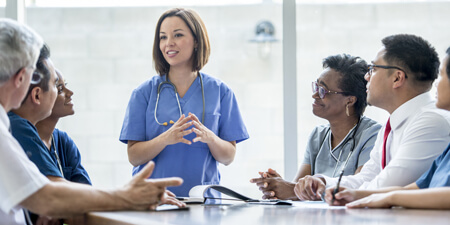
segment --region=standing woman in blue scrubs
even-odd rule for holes
[[[196,12],[188,9],[174,8],[163,13],[157,23],[153,49],[153,57],[155,69],[159,75],[153,77],[143,83],[133,91],[126,112],[119,140],[127,144],[129,161],[134,166],[133,175],[140,171],[147,162],[151,160],[155,162],[155,168],[151,177],[158,178],[177,176],[183,178],[184,182],[181,186],[167,188],[178,196],[188,196],[189,191],[193,186],[200,185],[220,184],[220,174],[218,170],[218,162],[228,166],[234,159],[236,151],[236,144],[249,137],[241,116],[234,93],[224,82],[200,71],[207,62],[210,54],[210,46],[207,32],[203,22]]]

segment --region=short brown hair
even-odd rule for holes
[[[169,72],[170,66],[165,59],[161,52],[159,48],[160,42],[160,31],[161,25],[165,18],[170,17],[176,16],[182,19],[186,24],[189,28],[192,34],[197,45],[197,50],[193,54],[192,72],[198,71],[204,67],[208,61],[210,53],[210,44],[206,28],[202,20],[198,14],[194,11],[190,9],[177,8],[173,8],[163,13],[159,19],[155,31],[153,50],[153,59],[156,72],[163,75]]]

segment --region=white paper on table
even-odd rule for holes
[[[319,201],[292,201],[292,206],[297,207],[305,208],[324,209],[340,209],[347,208],[344,206],[331,206],[326,203],[327,202]]]

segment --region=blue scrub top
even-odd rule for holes
[[[218,163],[211,154],[207,144],[200,142],[189,144],[179,143],[167,146],[154,158],[155,168],[151,178],[160,178],[176,176],[184,179],[183,185],[176,187],[167,188],[178,196],[187,196],[190,189],[197,185],[220,184],[220,174],[218,170]],[[241,116],[235,96],[231,89],[223,82],[206,74],[201,73],[203,80],[205,103],[205,118],[204,125],[222,139],[226,141],[234,141],[238,143],[249,138],[247,131]],[[132,94],[126,112],[119,140],[126,144],[128,140],[139,141],[145,141],[153,139],[169,129],[172,125],[162,126],[156,123],[154,116],[158,86],[162,81],[166,81],[166,75],[156,76],[140,85]],[[158,105],[157,118],[160,123],[178,120],[180,116],[174,90],[170,85],[163,85]],[[190,112],[196,115],[201,122],[203,105],[200,80],[198,76],[183,97],[179,99],[182,113],[186,115]],[[185,136],[188,141],[196,137],[195,132]],[[144,165],[133,168],[133,175],[140,171]]]
[[[11,126],[11,131],[13,135],[17,140],[20,144],[31,161],[35,163],[38,168],[43,175],[48,176],[62,177],[55,159],[54,161],[50,152],[40,138],[37,131],[36,127],[27,120],[23,118],[12,112],[9,112],[8,115],[10,120]]]
[[[441,187],[450,186],[450,144],[449,145],[446,150],[437,158],[435,160],[428,171],[423,174],[416,182],[416,184],[420,189],[426,188]]]
[[[92,184],[89,176],[87,172],[84,168],[81,163],[81,156],[77,146],[76,145],[73,140],[69,137],[67,133],[58,129],[53,130],[53,135],[59,158],[60,159],[65,179],[74,182],[87,184],[91,185]],[[52,154],[52,158],[56,161],[56,157]],[[52,147],[52,152],[55,150]]]
[[[8,114],[10,121],[12,134],[18,141],[31,161],[35,164],[43,175],[48,176],[62,177],[53,148],[52,148],[50,152],[40,138],[35,126],[25,119],[10,111]],[[61,161],[62,166],[65,179],[70,181],[88,184],[92,184],[85,169],[81,166],[80,161],[81,161],[79,152],[72,140],[65,133],[56,129],[53,133],[55,139],[55,143],[58,148],[58,155]]]

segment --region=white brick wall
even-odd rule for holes
[[[125,145],[118,141],[123,117],[131,91],[141,83],[155,74],[151,58],[156,20],[168,7],[130,7],[126,8],[28,8],[28,23],[39,32],[50,46],[54,63],[64,74],[74,94],[76,115],[60,120],[59,127],[69,133],[80,148],[84,164],[96,186],[103,187],[121,186],[131,178],[131,166],[128,162]],[[228,167],[221,166],[223,183],[254,197],[260,197],[260,192],[247,180],[257,175],[257,171],[271,167],[283,173],[282,50],[281,42],[272,44],[272,53],[266,58],[258,57],[258,44],[247,42],[252,38],[257,21],[268,20],[274,22],[277,39],[282,39],[282,7],[276,4],[194,7],[207,25],[212,45],[212,53],[210,61],[203,71],[224,80],[235,92],[251,138],[239,144],[235,161]],[[450,33],[448,27],[450,2],[432,2],[428,3],[328,5],[314,4],[298,4],[297,9],[298,89],[299,159],[301,163],[307,138],[313,127],[326,121],[311,115],[311,91],[310,84],[321,72],[321,61],[326,56],[343,52],[361,56],[368,61],[372,60],[384,36],[396,33],[413,33],[421,35],[435,45],[441,55],[449,45]],[[382,122],[387,118],[387,114],[379,109],[368,107],[366,115]]]

